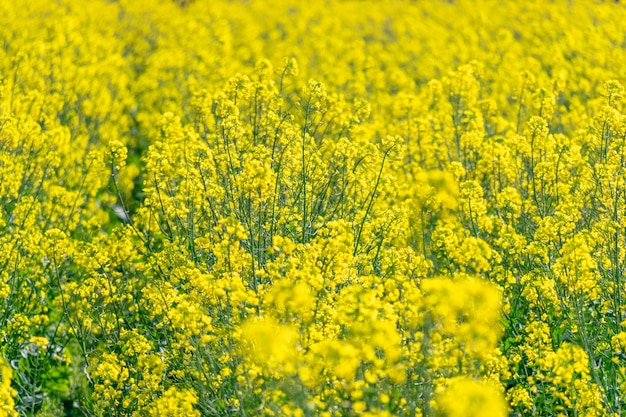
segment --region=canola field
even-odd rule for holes
[[[260,1],[0,0],[0,417],[89,417],[310,416],[421,417],[626,416],[626,185],[626,6],[614,1],[394,0]]]

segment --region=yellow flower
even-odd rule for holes
[[[436,401],[437,407],[445,417],[505,417],[508,413],[507,407],[501,393],[493,386],[489,383],[464,377],[458,377],[448,380],[446,385],[439,394]]]
[[[0,363],[0,417],[17,417],[17,412],[14,408],[15,403],[14,398],[16,394],[15,390],[11,387],[12,370],[3,359]]]
[[[297,368],[299,355],[297,343],[298,339],[297,334],[295,330],[286,325],[280,324],[269,318],[260,318],[262,319],[250,320],[243,324],[241,330],[241,334],[246,344],[245,354],[247,359],[252,363],[262,366],[268,373],[283,376],[294,374]]]

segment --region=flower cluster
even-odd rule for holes
[[[0,417],[7,416],[368,416],[620,416],[626,407],[626,110],[624,106],[626,8],[618,2],[504,2],[492,0],[360,2],[336,0],[306,4],[293,1],[119,1],[35,0],[21,4],[0,1],[0,37],[5,53],[0,56]]]

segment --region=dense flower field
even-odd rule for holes
[[[262,1],[0,0],[0,417],[18,416],[364,416],[485,417],[526,416],[624,416],[626,412],[626,111],[622,101],[626,71],[626,7],[616,2],[514,1]]]

